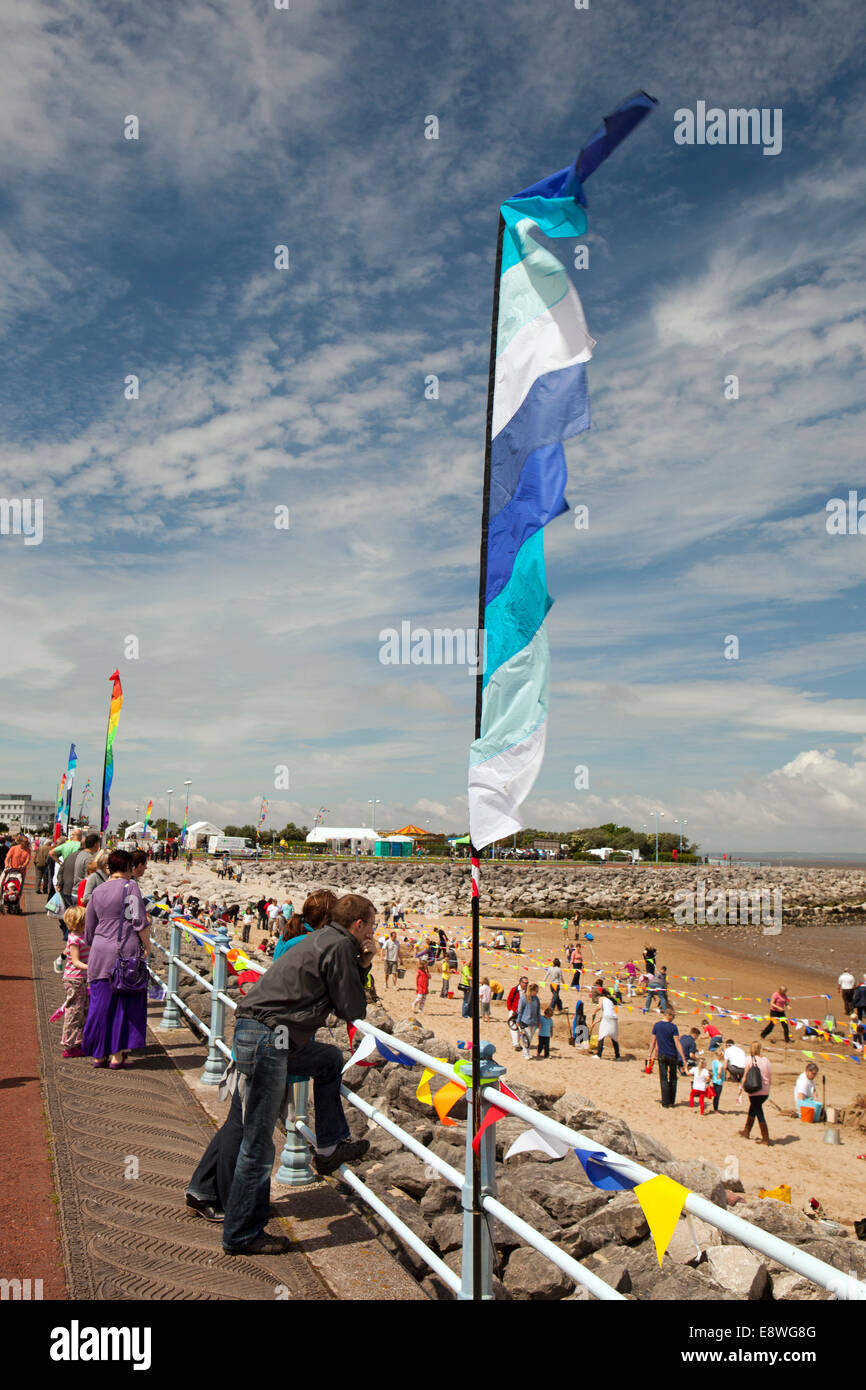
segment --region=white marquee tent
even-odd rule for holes
[[[200,821],[189,825],[187,829],[186,845],[190,850],[205,847],[209,836],[222,834],[223,832],[221,828],[208,821]]]
[[[355,828],[318,826],[308,833],[306,842],[312,844],[331,844],[335,850],[339,847],[348,843],[350,847],[350,852],[354,853],[356,849],[363,849],[369,852],[370,847],[380,838],[378,834],[367,827]]]

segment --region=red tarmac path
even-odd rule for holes
[[[43,1299],[66,1299],[67,1293],[49,1151],[49,1140],[40,1081],[40,1057],[31,954],[26,916],[0,914],[0,931],[3,945],[0,969],[0,1279],[41,1279]],[[27,897],[36,902],[30,873],[22,907],[27,911]]]

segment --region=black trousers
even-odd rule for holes
[[[200,1200],[211,1204],[221,1210],[225,1209],[231,1187],[243,1135],[242,1105],[239,1093],[235,1091],[231,1106],[223,1125],[214,1135],[190,1181],[187,1191]]]
[[[784,1038],[786,1043],[790,1042],[789,1028],[787,1019],[783,1011],[779,1010],[770,1009],[770,1020],[761,1033],[761,1037],[765,1038],[771,1034],[774,1028],[776,1019],[780,1020]]]
[[[674,1106],[676,1101],[678,1059],[659,1056],[658,1061],[660,1085],[661,1089],[661,1102],[663,1107]]]

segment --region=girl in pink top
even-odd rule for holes
[[[63,1058],[76,1058],[84,1055],[81,1046],[83,1031],[88,1011],[87,965],[89,949],[84,937],[85,908],[79,906],[67,908],[64,914],[64,923],[68,930],[66,946],[67,958],[63,973],[65,991],[64,1020],[61,1040]]]
[[[787,1044],[790,1040],[789,1029],[786,1015],[789,1003],[786,987],[780,987],[772,996],[770,1000],[770,1017],[768,1023],[761,1033],[761,1039],[765,1038],[773,1032],[776,1018],[780,1020],[784,1038]]]

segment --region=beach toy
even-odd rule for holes
[[[826,1144],[837,1145],[841,1145],[840,1131],[836,1128],[828,1127],[824,1135],[824,1141]]]
[[[759,1189],[759,1198],[764,1198],[775,1199],[790,1204],[791,1202],[791,1187],[786,1184],[782,1184],[773,1189]]]
[[[812,1106],[802,1105],[799,1110],[799,1115],[801,1122],[812,1124],[815,1119],[815,1111]]]

